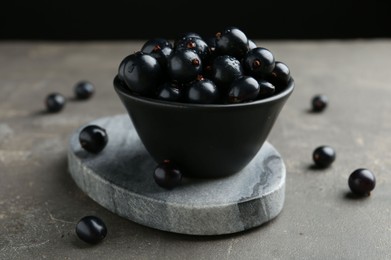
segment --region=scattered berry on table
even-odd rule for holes
[[[313,156],[312,154],[313,160],[314,162],[317,167],[324,168],[328,167],[335,161],[336,157],[336,151],[332,147],[325,145],[324,145],[317,147],[313,152]]]
[[[80,132],[79,137],[79,141],[82,148],[89,152],[94,153],[96,154],[100,152],[104,149],[108,142],[108,136],[105,129],[97,125],[88,125],[83,128]]]
[[[46,96],[45,103],[46,108],[48,112],[50,112],[55,113],[60,111],[65,107],[66,103],[66,99],[62,94],[58,93],[50,93],[50,94]]]
[[[369,170],[365,168],[358,168],[351,173],[348,179],[348,184],[351,191],[355,194],[361,196],[369,196],[372,190],[375,188],[376,184],[376,179],[374,174]]]
[[[179,185],[180,185],[182,178],[182,174],[180,170],[178,168],[172,161],[168,160],[164,160],[156,166],[153,173],[153,177],[155,181],[160,187],[171,190]]]
[[[80,100],[85,100],[91,98],[95,91],[95,87],[91,82],[84,80],[77,82],[74,87],[74,89],[75,97]]]
[[[101,218],[95,216],[89,215],[91,216],[86,216],[80,219],[76,226],[76,233],[79,238],[85,242],[91,244],[96,244],[100,242],[106,237],[107,233],[107,229],[106,225]]]
[[[329,101],[327,96],[323,94],[318,94],[314,96],[313,97],[311,101],[311,105],[312,111],[317,112],[321,112],[325,110],[328,105]]]

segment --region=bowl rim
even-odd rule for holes
[[[165,106],[165,107],[188,108],[223,108],[242,107],[255,106],[260,104],[269,103],[280,99],[292,93],[295,87],[295,80],[291,77],[286,88],[278,94],[270,96],[270,97],[249,102],[238,103],[228,104],[204,104],[190,103],[171,101],[161,100],[153,98],[141,96],[142,95],[133,95],[130,91],[120,84],[116,84],[116,78],[119,76],[115,75],[113,82],[114,89],[123,96],[125,96],[136,101],[146,103],[153,105]]]

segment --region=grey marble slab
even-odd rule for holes
[[[156,163],[144,148],[127,114],[120,114],[114,116],[99,118],[81,126],[71,136],[69,141],[68,160],[69,172],[76,183],[89,197],[116,214],[143,225],[162,230],[178,233],[198,235],[214,235],[234,233],[258,226],[276,217],[283,208],[285,195],[285,165],[280,155],[270,143],[266,142],[253,160],[241,171],[229,177],[214,179],[189,178],[185,176],[180,185],[171,190],[166,190],[155,183],[152,174]],[[78,138],[80,130],[87,124],[95,124],[105,128],[110,141],[100,154],[90,154],[81,147]]]

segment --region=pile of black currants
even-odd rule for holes
[[[119,64],[118,73],[114,79],[114,84],[120,84],[127,89],[134,95],[174,102],[206,104],[228,104],[248,102],[267,98],[279,93],[289,86],[291,79],[290,70],[286,64],[275,59],[274,55],[269,49],[258,46],[239,28],[230,26],[210,37],[204,37],[194,32],[187,32],[172,41],[164,38],[154,38],[146,41],[139,50],[125,57]]]

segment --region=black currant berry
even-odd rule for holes
[[[83,80],[84,81],[80,81],[75,84],[74,89],[75,97],[80,100],[84,100],[88,99],[93,95],[95,91],[95,87],[94,86],[91,82]]]
[[[363,168],[358,168],[351,173],[348,179],[348,184],[351,191],[355,194],[361,196],[369,196],[372,190],[375,188],[376,184],[376,180],[375,176],[370,170]]]
[[[275,86],[268,81],[262,79],[257,81],[260,87],[259,96],[258,94],[258,99],[263,99],[272,96],[275,92]]]
[[[217,86],[223,92],[227,92],[232,82],[237,79],[243,76],[243,69],[241,64],[239,60],[234,57],[227,55],[220,55],[214,59],[210,69],[206,74]]]
[[[327,108],[329,101],[327,96],[323,94],[318,94],[314,96],[311,101],[311,107],[313,112],[321,112]]]
[[[254,41],[250,39],[248,39],[248,49],[251,50],[258,47]]]
[[[313,159],[314,162],[317,167],[324,168],[328,167],[334,162],[336,158],[336,154],[335,150],[331,147],[329,146],[323,145],[318,147],[314,150],[312,155]]]
[[[171,47],[173,47],[170,41],[164,38],[154,38],[146,41],[143,45],[140,50],[145,53],[151,53],[154,49],[158,48],[162,49],[165,47],[173,48]]]
[[[167,70],[171,80],[176,81],[179,83],[184,84],[196,79],[196,78],[202,71],[202,64],[201,59],[197,53],[191,50],[187,49],[177,50],[168,57]]]
[[[216,50],[219,55],[229,55],[241,60],[249,49],[248,43],[248,39],[245,33],[238,28],[234,27],[229,27],[220,32],[216,33]]]
[[[250,76],[243,76],[233,81],[228,92],[228,103],[239,103],[252,101],[256,99],[258,99],[257,98],[259,94],[260,88],[259,84],[257,80]]]
[[[276,61],[275,64],[273,71],[266,77],[268,81],[270,81],[276,88],[277,92],[279,92],[284,89],[288,85],[291,78],[290,74],[290,70],[288,66],[284,63],[280,61]]]
[[[83,128],[80,132],[79,137],[79,141],[82,148],[89,152],[97,154],[98,153],[104,149],[108,142],[108,136],[105,129],[97,125],[88,125]]]
[[[176,39],[174,41],[174,48],[176,48],[179,42],[183,41],[183,39],[188,38],[198,38],[202,39],[201,35],[195,32],[187,32],[180,34],[180,36]]]
[[[172,54],[173,50],[174,49],[168,46],[160,47],[161,46],[156,46],[149,54],[155,58],[157,60],[163,71],[163,73],[166,73],[167,63],[168,57]],[[163,75],[163,78],[167,78],[169,77],[164,77]]]
[[[220,94],[216,86],[212,80],[206,79],[202,77],[198,77],[195,81],[191,82],[187,88],[187,90],[185,100],[190,103],[207,104],[211,104],[218,103],[220,100]]]
[[[207,59],[211,52],[209,47],[207,43],[202,39],[198,37],[185,37],[183,38],[177,42],[176,49],[177,50],[185,49],[189,49],[194,51],[198,54],[201,59],[202,60],[203,60]]]
[[[101,218],[94,216],[86,216],[82,218],[81,218],[77,224],[76,227],[76,233],[79,238],[85,242],[91,244],[96,244],[100,242],[106,237],[107,233],[107,229],[106,225]]]
[[[156,166],[154,171],[153,173],[153,177],[156,183],[161,187],[167,189],[172,189],[178,186],[181,182],[182,178],[182,174],[180,170],[178,168],[172,161],[168,160],[164,160]]]
[[[212,35],[214,36],[209,36],[204,38],[204,40],[208,45],[211,51],[214,51],[216,48],[216,42],[217,40],[216,35]]]
[[[66,104],[66,100],[64,96],[62,94],[58,93],[50,93],[50,94],[46,96],[45,103],[46,108],[48,112],[55,113],[60,111],[64,108]]]
[[[275,59],[273,53],[269,50],[265,48],[261,47],[257,47],[248,51],[244,57],[243,62],[243,66],[245,73],[256,78],[256,79],[260,79],[264,78],[274,70],[275,64]]]
[[[129,89],[137,93],[145,96],[149,96],[155,92],[157,87],[163,80],[163,71],[158,61],[150,54],[144,53],[139,51],[129,55],[122,60],[118,71],[118,75],[120,79],[124,81]]]
[[[159,86],[157,92],[157,98],[161,100],[172,101],[180,101],[182,98],[182,86],[175,82],[171,81],[172,82],[166,82]]]

